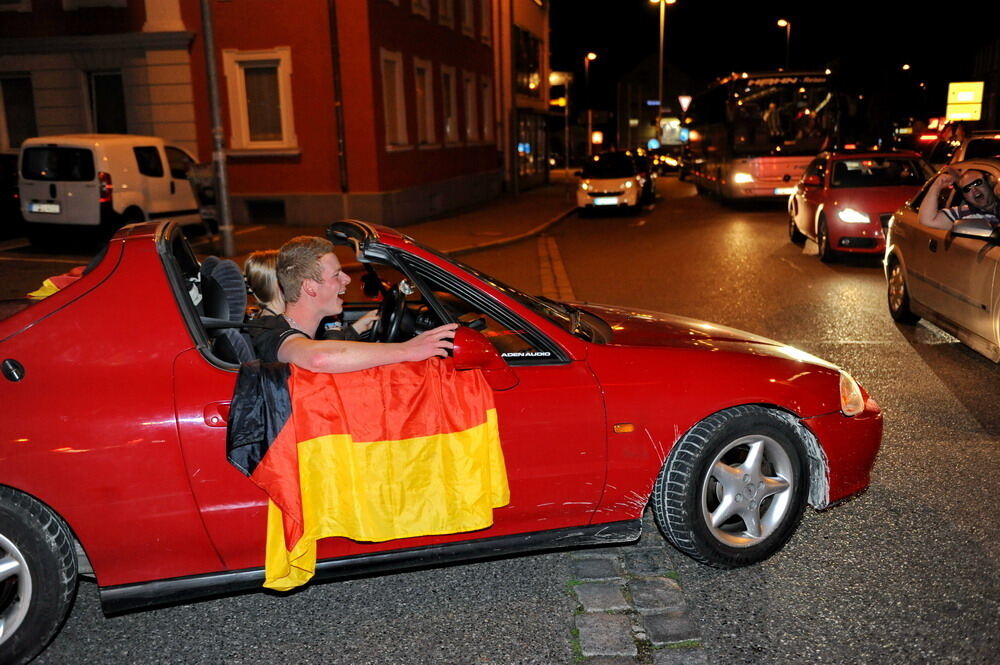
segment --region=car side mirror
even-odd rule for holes
[[[803,177],[802,184],[807,187],[820,187],[822,183],[820,176],[816,175],[811,175]]]
[[[950,230],[952,235],[960,237],[986,240],[997,237],[997,229],[990,223],[984,220],[970,220],[959,222],[953,225]]]
[[[455,330],[453,358],[456,369],[461,370],[480,369],[492,389],[499,391],[509,390],[517,385],[519,380],[515,372],[503,359],[498,352],[483,334],[465,325],[461,325]]]

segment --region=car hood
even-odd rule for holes
[[[612,329],[612,345],[688,348],[694,349],[723,348],[731,351],[781,357],[802,362],[808,362],[834,369],[839,369],[833,364],[798,349],[768,338],[725,326],[686,317],[653,311],[588,303],[572,303],[576,306],[603,319]]]
[[[835,193],[829,205],[832,207],[841,208],[849,207],[876,214],[881,213],[892,212],[902,204],[910,199],[920,190],[920,186],[893,186],[891,187],[879,187],[848,189]]]

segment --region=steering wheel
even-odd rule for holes
[[[401,330],[406,311],[406,298],[400,291],[398,285],[393,285],[385,294],[379,306],[376,320],[370,329],[369,336],[371,341],[384,343],[397,341]]]

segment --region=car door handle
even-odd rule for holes
[[[230,402],[216,402],[207,405],[204,410],[204,423],[210,427],[227,427],[228,419],[230,412]]]
[[[937,240],[935,239],[931,239],[928,243],[928,248],[930,252],[936,252],[937,250]]]
[[[175,182],[171,179],[170,186],[170,193],[175,195],[176,191],[176,187]]]

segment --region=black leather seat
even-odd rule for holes
[[[255,356],[249,336],[241,327],[244,320],[247,301],[247,289],[242,272],[237,264],[233,261],[212,256],[205,259],[201,264],[200,277],[202,300],[200,305],[202,320],[212,344],[212,353],[219,359],[232,364],[240,364],[254,360]]]

